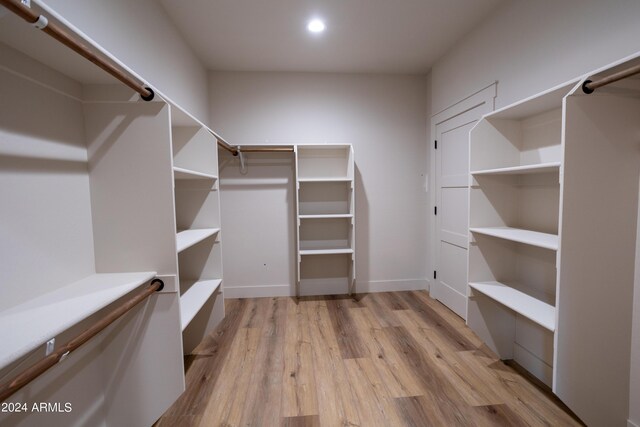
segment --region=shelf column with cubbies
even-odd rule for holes
[[[297,274],[296,295],[353,293],[355,285],[355,246],[354,157],[352,145],[295,145],[296,178],[297,252]]]
[[[562,100],[576,81],[487,115],[470,132],[470,236],[467,323],[502,359],[512,359],[547,385],[552,386],[554,359],[554,336],[556,328],[557,262],[559,247],[559,208],[562,161]]]
[[[179,278],[181,327],[183,332],[183,353],[188,354],[217,326],[224,316],[224,307],[222,289],[222,258],[220,236],[220,201],[218,187],[217,141],[215,137],[202,125],[177,108],[172,108],[172,140],[174,185],[176,220],[176,236]]]

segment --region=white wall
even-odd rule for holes
[[[640,26],[637,21],[640,14],[640,2],[636,0],[616,0],[612,1],[592,0],[542,0],[538,1],[512,0],[506,2],[477,28],[457,43],[450,51],[437,61],[432,70],[433,86],[432,107],[435,114],[495,80],[499,81],[496,109],[551,87],[640,50]]]
[[[461,40],[435,64],[432,70],[432,112],[437,113],[495,80],[499,81],[496,108],[504,106],[634,53],[640,50],[640,26],[637,19],[640,14],[640,2],[636,0],[618,0],[614,1],[588,0],[559,1],[549,0],[532,1],[522,0],[511,0],[500,6],[490,18]],[[640,333],[636,327],[632,365],[631,420],[640,425]],[[636,276],[635,310],[634,317],[636,326],[640,317],[640,277]]]
[[[425,190],[427,118],[429,114],[426,100],[427,80],[421,76],[296,73],[210,73],[211,125],[233,144],[266,144],[350,143],[354,145],[356,164],[356,255],[359,292],[368,290],[422,288],[426,287],[426,195]],[[225,296],[288,295],[293,293],[295,265],[294,202],[292,155],[272,156],[253,154],[247,175],[241,175],[236,165],[221,164],[222,213],[224,248]],[[256,164],[257,159],[268,159],[265,165]]]
[[[205,123],[209,119],[206,69],[188,46],[159,3],[153,0],[44,0],[47,4],[141,76],[199,119]]]

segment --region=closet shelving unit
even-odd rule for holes
[[[638,147],[640,104],[640,78],[624,79],[586,95],[581,88],[586,78],[575,80],[483,117],[470,133],[469,274],[467,324],[503,359],[512,359],[542,381],[588,425],[625,425],[629,402],[629,376],[636,235],[640,173],[640,151]],[[595,79],[638,64],[640,60],[636,56],[590,74]]]
[[[224,318],[224,307],[222,289],[222,258],[220,236],[220,200],[219,193],[217,140],[205,126],[185,112],[174,106],[172,110],[172,138],[177,250],[178,258],[181,321],[181,327],[183,331],[183,349],[186,354],[190,353],[202,340]]]
[[[351,145],[326,144],[328,145],[298,145],[294,147],[296,167],[297,259],[298,263],[296,293],[305,295],[312,294],[350,293],[354,292],[355,278],[354,165],[353,149]]]
[[[0,30],[0,141],[0,196],[3,201],[0,307],[0,335],[3,340],[0,375],[4,381],[46,355],[46,343],[55,338],[54,349],[115,308],[121,300],[156,276],[164,281],[165,287],[10,398],[14,401],[70,402],[74,410],[64,416],[41,413],[20,414],[0,413],[1,426],[80,425],[87,422],[104,425],[151,425],[184,390],[182,344],[176,288],[176,265],[169,116],[169,106],[162,102],[144,102],[119,84],[104,78],[104,86],[88,84],[101,75],[60,45],[10,14],[1,17]],[[74,65],[72,74],[56,71],[68,62]],[[48,53],[42,59],[37,52]]]
[[[470,228],[469,275],[467,323],[502,359],[512,359],[550,386],[553,375],[553,343],[556,326],[556,260],[559,247],[559,227],[560,173],[562,162],[562,100],[576,81],[485,116],[471,131],[470,154]]]
[[[154,277],[161,278],[166,286],[11,397],[14,402],[70,402],[74,411],[63,414],[37,413],[22,414],[0,413],[0,426],[152,425],[185,389],[183,358],[224,315],[221,288],[222,281],[216,140],[205,126],[157,91],[153,102],[142,101],[138,95],[84,59],[11,13],[0,15],[0,197],[3,203],[0,237],[0,339],[0,378],[4,381],[45,356],[48,341],[56,348],[107,314]],[[73,26],[68,30],[96,54],[118,61]],[[37,0],[32,0],[31,7],[57,25],[68,26],[55,12]]]

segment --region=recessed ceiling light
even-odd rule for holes
[[[308,31],[312,33],[322,33],[325,29],[326,28],[325,24],[322,20],[318,19],[313,19],[308,23],[307,27]]]

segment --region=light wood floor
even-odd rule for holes
[[[490,352],[456,315],[421,291],[372,294],[352,298],[347,297],[287,298],[226,300],[227,317],[213,335],[203,342],[187,361],[187,390],[158,422],[158,426],[385,426],[562,426],[579,425],[550,398]]]

